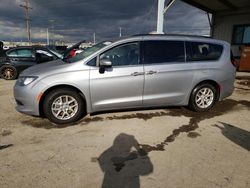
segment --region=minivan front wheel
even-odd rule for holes
[[[209,110],[213,106],[216,101],[216,98],[217,92],[214,86],[210,84],[202,84],[197,86],[196,86],[192,92],[191,97],[190,95],[189,107],[194,111],[200,112]]]
[[[62,89],[64,88],[60,89],[57,89],[50,92],[45,98],[43,108],[44,113],[47,118],[51,121],[57,124],[68,124],[73,123],[77,121],[83,117],[84,113],[84,103],[82,97],[75,91],[68,88]]]

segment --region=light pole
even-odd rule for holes
[[[158,9],[157,24],[157,34],[163,34],[163,30],[164,14],[164,8],[165,0],[158,0]]]
[[[166,12],[171,6],[175,1],[176,0],[170,0],[167,5],[168,6],[164,7],[165,5],[165,0],[158,0],[158,10],[157,25],[157,34],[164,34],[163,30],[164,16],[164,15]]]

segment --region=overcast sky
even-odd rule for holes
[[[46,39],[46,31],[48,27],[51,33],[54,25],[54,39],[70,42],[74,42],[85,39],[92,40],[93,33],[96,33],[96,39],[100,41],[105,39],[119,37],[119,29],[121,26],[122,34],[127,36],[142,33],[148,33],[156,30],[157,10],[158,0],[29,0],[32,8],[30,11],[32,40],[43,41]],[[206,13],[198,9],[192,7],[178,0],[177,0],[168,11],[165,15],[164,28],[164,33],[177,33],[188,34],[209,35],[209,25]],[[0,0],[0,40],[9,41],[27,41],[26,26],[24,20],[24,9],[19,6],[25,0]]]

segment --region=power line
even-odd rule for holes
[[[29,10],[33,8],[29,6],[29,0],[25,0],[24,4],[21,4],[20,7],[24,8],[25,12],[26,29],[27,30],[28,40],[29,44],[31,41],[31,37],[30,26],[30,22],[31,20],[29,16]]]

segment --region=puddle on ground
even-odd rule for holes
[[[190,132],[186,135],[190,138],[195,138],[199,136],[202,136],[197,132]]]
[[[179,128],[173,130],[171,134],[164,140],[160,143],[153,146],[145,144],[140,145],[145,152],[158,151],[163,151],[165,150],[165,146],[174,141],[178,135],[179,136],[182,133],[186,133],[190,134],[190,132],[192,132],[198,128],[198,123],[206,119],[210,119],[215,117],[220,116],[229,112],[236,108],[238,104],[242,105],[246,107],[250,108],[250,101],[246,101],[244,100],[238,101],[230,99],[226,99],[216,104],[212,109],[207,112],[202,112],[200,113],[191,111],[183,108],[177,109],[173,109],[169,112],[168,113],[169,116],[181,116],[190,117],[190,119],[189,124],[180,126]],[[193,136],[193,138],[198,137],[196,133],[195,137],[193,133],[191,133],[191,137]]]
[[[163,112],[159,112],[145,113],[140,113],[130,114],[118,116],[117,115],[108,117],[105,119],[112,120],[120,120],[133,119],[137,118],[135,119],[141,119],[145,121],[149,120],[156,117],[167,116],[168,114],[168,112],[167,112],[161,111]]]
[[[0,145],[0,150],[6,149],[13,146],[13,144],[9,144],[5,145]]]
[[[183,107],[168,108],[164,111],[157,112],[133,113],[129,114],[119,115],[113,115],[106,117],[95,116],[91,117],[87,117],[74,124],[62,125],[57,125],[50,122],[49,120],[40,118],[35,118],[21,121],[22,124],[28,125],[37,128],[43,128],[47,129],[58,128],[63,128],[74,125],[86,125],[90,124],[94,122],[100,122],[108,120],[121,120],[136,119],[140,119],[146,121],[152,119],[156,117],[169,116],[174,116],[176,117],[183,116],[191,118],[188,125],[184,125],[179,128],[173,134],[172,138],[176,137],[178,131],[183,132],[189,132],[194,130],[194,127],[197,127],[199,122],[203,120],[208,119],[225,114],[226,113],[233,110],[237,105],[242,105],[250,108],[250,101],[242,100],[238,101],[231,99],[225,99],[225,100],[218,102],[210,111],[206,112],[202,112],[200,113],[191,111]]]

